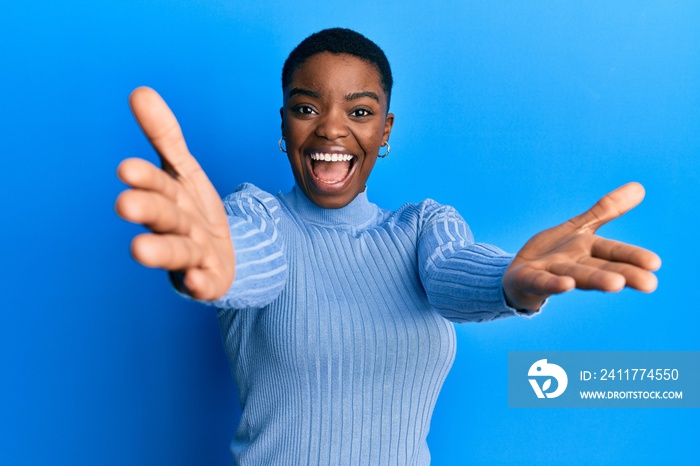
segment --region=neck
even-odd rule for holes
[[[328,226],[347,226],[357,228],[361,228],[371,223],[376,219],[379,209],[376,205],[369,202],[367,198],[367,191],[360,192],[348,205],[335,209],[329,209],[318,206],[311,201],[296,184],[291,191],[283,196],[284,201],[302,218],[307,221],[313,223]]]

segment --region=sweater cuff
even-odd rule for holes
[[[502,289],[502,296],[503,298],[502,305],[516,316],[530,318],[540,313],[545,306],[548,302],[549,298],[545,299],[542,304],[537,310],[517,309],[512,307],[508,305],[505,295],[505,291],[506,290]]]

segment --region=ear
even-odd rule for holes
[[[284,134],[284,109],[282,106],[280,109],[281,127],[282,134]]]
[[[392,130],[394,122],[394,114],[392,113],[388,113],[386,117],[383,135],[382,142],[385,142],[389,140],[390,134]]]

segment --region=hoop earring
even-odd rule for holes
[[[280,151],[284,153],[286,153],[287,152],[286,147],[284,149],[282,146],[283,141],[285,141],[285,137],[283,135],[278,142],[278,146]]]
[[[378,156],[380,158],[384,158],[389,155],[390,151],[390,146],[388,142],[389,141],[387,141],[383,143],[381,147],[385,147],[387,148],[385,153],[383,154],[379,153]]]

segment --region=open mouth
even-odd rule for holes
[[[307,161],[311,172],[317,181],[326,185],[340,185],[350,177],[357,165],[357,156],[345,153],[327,153],[315,152],[308,155]]]

